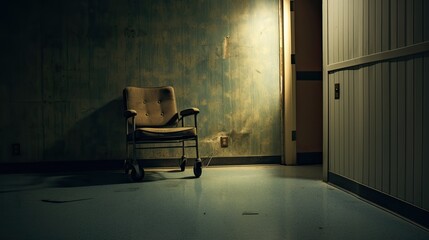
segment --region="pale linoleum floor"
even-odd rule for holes
[[[321,181],[322,170],[320,165],[304,166],[253,165],[249,166],[232,166],[204,168],[202,177],[194,180],[191,166],[184,172],[177,172],[171,169],[147,169],[145,181],[131,184],[121,171],[100,171],[96,172],[27,174],[0,174],[0,239],[187,239],[301,239],[414,239],[429,239],[429,232],[402,219]]]

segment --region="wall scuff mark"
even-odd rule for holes
[[[223,59],[227,59],[229,56],[229,36],[225,36],[223,42]]]

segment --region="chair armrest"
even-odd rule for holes
[[[186,116],[199,114],[198,113],[201,111],[197,108],[187,108],[189,109],[185,109],[181,111],[180,112],[180,116],[184,117]]]
[[[124,112],[124,117],[128,119],[128,118],[133,117],[135,117],[137,115],[137,111],[130,109],[126,110]]]

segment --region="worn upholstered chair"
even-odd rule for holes
[[[181,171],[185,170],[187,159],[185,155],[185,148],[194,147],[196,152],[196,159],[193,170],[196,178],[200,177],[202,173],[202,163],[199,157],[197,127],[197,116],[199,109],[195,108],[191,108],[178,112],[177,110],[174,89],[170,86],[164,87],[126,87],[123,91],[124,110],[124,115],[126,122],[126,142],[127,158],[125,161],[125,170],[133,181],[138,181],[144,178],[144,171],[137,159],[137,149],[143,149],[166,148],[182,148],[182,156],[180,164]],[[194,126],[186,126],[184,121],[186,116],[194,116]],[[129,158],[129,150],[130,144],[132,147],[132,159]]]

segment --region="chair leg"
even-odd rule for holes
[[[193,169],[194,174],[196,178],[199,178],[201,176],[202,172],[202,161],[199,156],[198,139],[198,137],[197,136],[195,140],[196,154],[196,160]]]
[[[182,172],[186,169],[187,159],[185,155],[183,155],[181,159],[180,168],[180,169]]]
[[[202,175],[202,163],[201,159],[197,158],[199,159],[196,159],[196,161],[194,165],[193,170],[195,177],[198,178]]]
[[[181,160],[179,166],[180,166],[180,170],[183,172],[184,171],[186,167],[187,159],[185,155],[185,141],[182,141],[182,155]]]
[[[135,141],[133,141],[133,158],[131,162],[127,167],[128,168],[127,171],[132,181],[139,181],[143,179],[144,177],[144,171],[139,164],[137,160],[137,154],[136,152],[137,150]]]
[[[129,174],[130,167],[131,163],[129,157],[129,144],[128,140],[125,141],[126,149],[126,157],[124,161],[124,166],[125,174]]]

